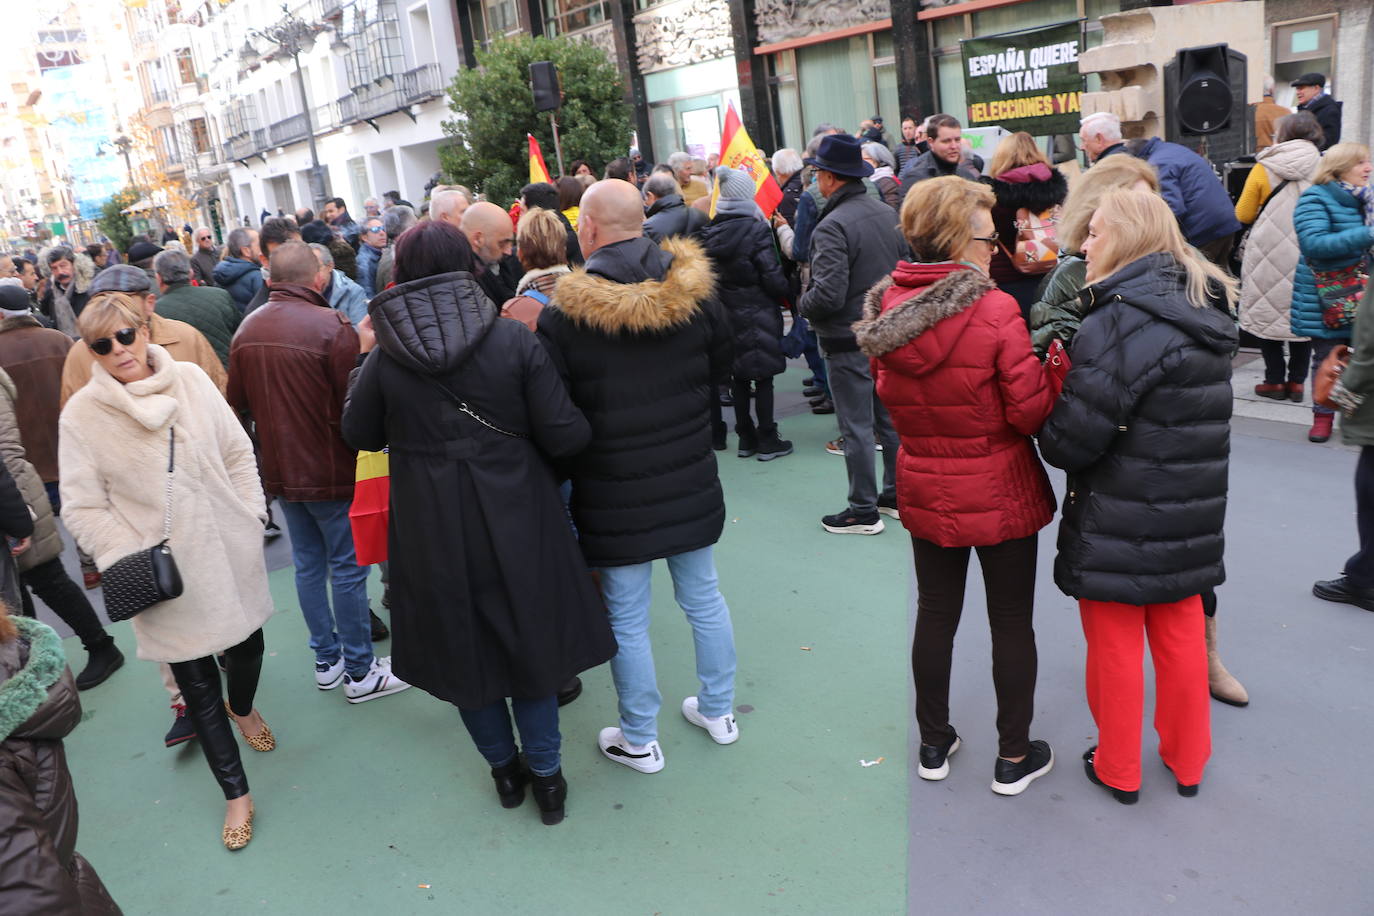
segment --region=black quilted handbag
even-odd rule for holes
[[[112,622],[128,619],[160,602],[179,597],[183,591],[183,583],[168,542],[171,530],[175,435],[174,427],[169,433],[169,453],[163,539],[158,545],[124,556],[102,572],[101,583],[106,611]]]

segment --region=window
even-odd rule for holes
[[[545,21],[547,33],[552,36],[579,30],[611,19],[609,4],[606,0],[545,0]]]
[[[191,84],[196,82],[196,70],[191,50],[186,48],[176,50],[175,56],[179,78],[182,84]]]
[[[1326,91],[1333,94],[1336,68],[1334,36],[1338,25],[1338,15],[1275,23],[1272,27],[1270,59],[1274,62],[1275,102],[1292,107],[1296,105],[1295,90],[1289,86],[1290,81],[1309,72],[1319,72],[1327,77]]]
[[[206,119],[202,118],[193,118],[188,121],[192,148],[197,154],[210,152],[210,137]]]

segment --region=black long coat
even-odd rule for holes
[[[773,236],[768,224],[752,216],[719,214],[702,233],[701,241],[714,266],[717,279],[717,297],[729,317],[733,336],[734,352],[731,374],[736,379],[764,379],[780,374],[786,369],[781,344],[783,326],[781,302],[789,293],[789,287],[773,244]]]
[[[411,281],[378,294],[369,305],[379,344],[354,374],[342,421],[343,436],[354,448],[376,450],[389,445],[391,484],[389,545],[394,668],[399,677],[461,708],[476,708],[503,697],[538,698],[550,696],[573,675],[607,661],[617,651],[605,610],[580,554],[546,456],[556,460],[581,452],[591,438],[588,423],[572,402],[545,349],[522,323],[501,318],[469,272],[457,272]],[[515,438],[492,430],[462,411],[441,384],[490,424],[529,438]]]
[[[1063,392],[1039,436],[1044,460],[1069,472],[1054,572],[1057,585],[1070,597],[1138,605],[1174,602],[1223,583],[1224,521],[1228,488],[1229,431],[1232,408],[1231,361],[1238,340],[1234,320],[1215,307],[1196,308],[1186,299],[1182,272],[1169,254],[1154,254],[1133,261],[1082,294],[1093,303],[1075,337]]]
[[[714,297],[710,261],[697,243],[681,237],[665,239],[660,247],[642,237],[605,246],[588,257],[586,266],[559,280],[550,304],[539,316],[538,330],[568,382],[572,397],[593,427],[593,444],[570,463],[573,484],[572,507],[587,562],[594,567],[634,565],[714,545],[724,528],[725,506],[711,439],[709,409],[717,384],[728,378],[730,335],[727,321]]]

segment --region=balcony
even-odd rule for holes
[[[437,64],[429,63],[403,73],[399,80],[399,90],[406,105],[417,104],[442,96],[444,92],[441,75]]]
[[[153,89],[149,95],[151,106],[169,102],[170,96],[170,92],[165,89]]]
[[[307,138],[308,132],[305,114],[297,114],[274,123],[267,129],[271,147],[283,146],[298,142]]]

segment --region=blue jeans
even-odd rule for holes
[[[649,636],[652,563],[600,568],[603,595],[619,649],[610,664],[619,699],[620,727],[630,743],[642,746],[657,738],[656,718],[661,704]],[[697,671],[700,687],[698,702],[701,715],[713,718],[732,713],[736,657],[729,609],[719,590],[711,546],[666,558],[673,581],[675,598],[693,628]]]
[[[356,680],[366,675],[373,660],[368,597],[366,587],[370,567],[357,565],[351,527],[348,516],[351,500],[299,502],[279,499],[292,544],[298,600],[310,634],[310,647],[314,650],[317,663],[333,664],[343,655],[346,672]],[[332,582],[334,608],[332,613],[326,587],[327,576]]]
[[[561,765],[560,752],[561,741],[557,695],[537,700],[511,698],[510,703],[520,734],[527,763],[531,771],[538,776],[548,776],[558,771]],[[518,753],[506,699],[501,699],[479,709],[459,709],[460,715],[475,745],[491,767],[500,767],[513,761]]]

